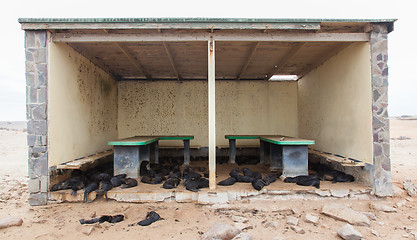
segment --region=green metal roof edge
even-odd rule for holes
[[[244,135],[240,136],[225,136],[226,139],[259,139],[259,136],[251,136]]]
[[[284,19],[276,18],[19,18],[18,21],[20,23],[307,23],[330,22],[380,22],[393,23],[398,19],[323,19],[313,19],[305,18],[307,19],[298,18],[294,19],[288,18]]]
[[[268,138],[260,137],[261,140],[264,141],[279,145],[311,145],[315,144],[315,142],[314,140],[298,141],[276,141]]]
[[[158,138],[155,138],[148,141],[140,141],[130,142],[116,141],[112,141],[108,142],[108,145],[126,146],[140,146],[147,145],[154,142],[158,141]]]
[[[159,140],[191,140],[195,138],[192,136],[181,137],[179,136],[165,136],[163,137],[159,137]]]

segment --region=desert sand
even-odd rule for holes
[[[413,238],[417,230],[417,198],[408,196],[405,191],[396,196],[383,199],[352,200],[347,198],[334,199],[276,201],[252,201],[248,200],[224,205],[202,205],[191,203],[149,203],[143,204],[125,203],[98,199],[91,203],[65,203],[34,207],[28,205],[27,180],[27,155],[25,122],[0,122],[0,129],[0,218],[11,216],[23,218],[23,225],[0,229],[1,239],[162,239],[198,239],[216,222],[234,225],[235,216],[246,218],[243,231],[248,233],[255,239],[333,239],[340,239],[336,232],[346,223],[324,215],[320,213],[323,206],[332,203],[339,203],[358,212],[372,213],[376,218],[370,220],[370,226],[353,226],[366,239],[388,239]],[[391,155],[393,184],[402,189],[405,178],[417,185],[417,121],[409,118],[405,120],[393,118],[390,123],[391,129]],[[105,215],[123,214],[126,220],[115,224],[106,223],[87,226],[79,224],[79,219]],[[147,227],[128,226],[145,218],[147,211],[155,210],[164,220],[158,221]],[[390,207],[395,206],[397,212],[382,212],[369,207],[370,203],[381,203]],[[287,222],[289,216],[298,218],[298,226],[306,233],[296,233]],[[306,215],[312,213],[319,215],[319,221],[315,224],[305,222]]]

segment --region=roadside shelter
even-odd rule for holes
[[[389,125],[387,109],[388,73],[387,36],[393,29],[394,19],[232,19],[188,18],[110,18],[88,19],[23,19],[19,20],[25,33],[29,167],[30,205],[47,204],[49,179],[54,166],[106,151],[110,140],[139,135],[194,135],[190,146],[207,151],[210,174],[215,174],[216,147],[227,145],[226,134],[278,134],[315,140],[310,153],[338,164],[340,168],[352,174],[360,181],[372,186],[374,194],[381,196],[391,195],[391,173],[389,147]]]

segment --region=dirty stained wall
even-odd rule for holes
[[[372,164],[372,100],[370,58],[370,48],[369,43],[356,43],[351,45],[326,62],[318,68],[299,80],[298,89],[298,107],[299,136],[303,138],[314,139],[316,143],[313,148],[325,152],[329,152],[356,159]]]
[[[48,140],[49,162],[50,166],[69,161],[109,149],[107,142],[113,139],[117,138],[117,83],[112,77],[97,67],[84,57],[79,54],[65,44],[59,43],[49,43],[49,64],[48,89]]]
[[[119,83],[118,120],[119,138],[123,138],[138,135],[194,135],[195,139],[191,141],[191,146],[208,147],[207,82],[203,81],[175,82],[169,81],[147,82],[124,81]],[[293,82],[227,81],[216,81],[216,145],[228,145],[224,135],[229,134],[283,134],[297,136],[297,84]],[[161,145],[177,145],[182,144],[172,141],[161,142]]]

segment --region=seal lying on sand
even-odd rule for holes
[[[103,215],[103,216],[95,218],[89,220],[81,219],[78,221],[82,224],[93,224],[99,222],[97,223],[102,223],[107,221],[107,222],[111,223],[115,223],[120,222],[124,220],[124,215],[117,215],[113,216],[107,215]]]
[[[137,186],[138,183],[137,180],[136,180],[132,178],[126,178],[122,186],[120,187],[123,188],[129,188]]]
[[[313,186],[319,189],[320,187],[320,181],[317,177],[305,175],[299,175],[301,176],[291,177],[286,177],[284,180],[284,182],[289,183],[296,183],[297,185],[306,186]]]
[[[148,212],[145,219],[140,221],[136,224],[131,224],[127,226],[131,226],[138,225],[143,226],[147,226],[159,220],[164,220],[164,218],[161,218],[159,214],[154,211],[150,211],[152,212]]]
[[[219,182],[218,185],[223,186],[230,186],[237,182],[236,178],[232,177],[230,177],[224,180]]]

